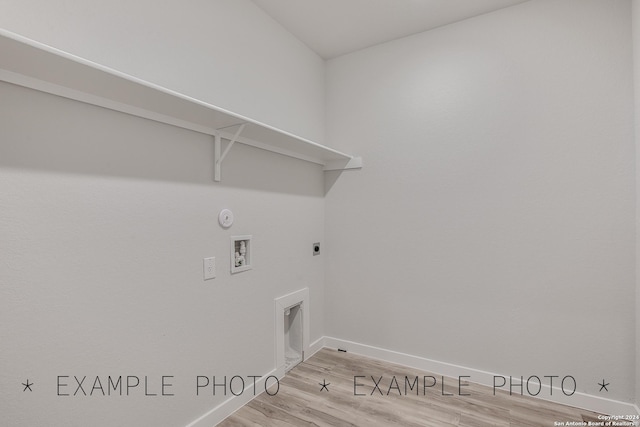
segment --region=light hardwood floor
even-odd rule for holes
[[[443,383],[438,375],[433,375],[438,381],[437,386],[424,388],[423,378],[432,374],[402,366],[328,349],[323,349],[309,359],[292,369],[280,383],[279,391],[273,396],[263,393],[220,424],[224,427],[247,426],[399,426],[407,427],[421,426],[554,426],[555,422],[597,421],[598,414],[525,396],[513,395],[498,391],[494,396],[492,388],[470,383],[460,391],[471,396],[460,396],[458,380],[445,378]],[[419,379],[418,388],[411,389],[412,382],[416,375]],[[355,380],[360,386],[354,387],[354,376],[365,376]],[[328,382],[327,390],[321,390],[323,381]],[[429,376],[426,381],[427,387],[433,382]],[[405,377],[410,379],[405,389]],[[394,375],[397,381],[397,389],[393,381]],[[275,390],[274,385],[269,391],[273,394]],[[374,386],[379,380],[378,389]]]

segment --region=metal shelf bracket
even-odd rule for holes
[[[221,182],[221,166],[222,162],[229,152],[232,147],[235,143],[244,129],[247,123],[243,123],[217,129],[214,137],[214,182]],[[223,152],[221,154],[222,143],[222,139],[220,131],[229,127],[234,127],[239,126],[236,132],[230,140],[229,143]]]

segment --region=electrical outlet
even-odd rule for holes
[[[204,280],[207,280],[212,279],[216,277],[215,270],[215,257],[209,257],[211,258],[206,258],[202,261],[204,261]]]
[[[320,243],[318,242],[314,243],[313,244],[313,256],[321,255],[320,254]]]

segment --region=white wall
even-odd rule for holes
[[[119,0],[67,0],[60,2],[41,0],[0,0],[0,27],[143,79],[211,103],[237,113],[313,140],[321,142],[324,136],[324,64],[321,58],[300,42],[249,0],[189,0],[185,1]]]
[[[321,167],[238,144],[225,160],[222,184],[212,183],[212,142],[206,136],[2,83],[0,87],[0,237],[0,337],[0,400],[11,405],[2,409],[6,425],[101,426],[126,425],[185,425],[223,401],[225,397],[195,396],[196,375],[264,375],[275,367],[274,298],[308,286],[311,291],[311,341],[323,336],[323,257],[312,257],[311,243],[324,240],[324,208]],[[174,375],[174,397],[57,397],[56,377],[60,375],[96,376],[147,375],[157,383],[161,375]],[[229,269],[230,235],[253,234],[253,270],[231,276]],[[223,230],[216,221],[219,210],[231,207],[237,219],[231,230]],[[217,258],[218,278],[203,282],[203,257]],[[28,379],[35,383],[33,394],[23,393],[21,383]]]
[[[326,228],[328,245],[326,330],[330,336],[505,375],[574,375],[579,391],[630,402],[634,399],[635,340],[634,159],[630,1],[537,0],[328,61],[327,140],[340,149],[362,155],[367,165],[360,173],[344,173],[326,196]],[[608,395],[599,394],[598,383],[604,378],[610,383]]]
[[[449,362],[514,375],[574,374],[582,391],[595,394],[602,376],[614,386],[606,397],[633,401],[634,325],[634,182],[629,1],[534,0],[523,5],[342,57],[328,63],[328,143],[365,156],[366,168],[357,173],[344,173],[328,193],[326,218],[320,167],[237,145],[226,160],[222,184],[211,183],[211,142],[208,137],[4,84],[0,84],[0,324],[0,402],[11,402],[2,415],[10,425],[184,425],[224,399],[194,396],[194,375],[260,375],[274,368],[273,298],[305,286],[311,287],[312,340],[326,334]],[[323,140],[323,62],[248,1],[134,2],[0,0],[1,27],[315,140]],[[173,398],[65,398],[55,396],[55,375],[176,375]],[[257,256],[254,270],[231,277],[227,268],[228,235],[254,234]],[[214,218],[222,207],[233,207],[238,222],[229,232],[219,228]],[[219,273],[214,281],[202,282],[202,257],[217,256]],[[323,220],[328,232],[323,257],[310,257],[309,242],[325,240]],[[19,391],[27,377],[36,383],[32,394]],[[327,308],[323,283],[327,255]]]
[[[186,425],[230,396],[195,396],[195,376],[265,375],[275,367],[274,298],[308,286],[311,306],[311,342],[323,336],[324,256],[312,257],[311,243],[324,240],[323,174],[319,166],[236,144],[223,164],[223,183],[213,183],[213,146],[211,137],[2,83],[0,87],[0,334],[0,396],[3,424],[21,426]],[[246,0],[196,2],[97,2],[1,2],[0,26],[13,31],[297,133],[314,138],[322,135],[323,62]],[[142,397],[140,391],[129,397],[57,397],[57,375],[89,376],[84,388],[89,391],[96,376],[148,376],[156,392],[161,375],[174,375],[173,397]],[[229,236],[238,234],[253,234],[253,271],[229,275]],[[218,227],[217,216],[221,208],[232,208],[237,221],[229,231]],[[203,282],[203,257],[217,258],[218,278]],[[33,393],[21,391],[27,378],[35,384]],[[73,376],[68,391],[75,391]]]

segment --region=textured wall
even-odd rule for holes
[[[222,394],[195,396],[196,376],[264,375],[275,367],[273,299],[305,287],[310,287],[311,342],[323,336],[324,270],[323,257],[311,257],[310,243],[324,240],[323,177],[321,167],[237,144],[223,162],[223,183],[213,183],[213,145],[211,137],[0,83],[0,367],[0,397],[3,420],[10,425],[103,426],[126,425],[186,425],[230,397]],[[180,1],[67,1],[61,2],[0,0],[0,27],[310,139],[322,140],[324,131],[324,62],[248,0]],[[126,397],[81,396],[58,397],[56,376],[70,376],[62,392],[76,392],[75,376],[87,376],[84,386],[89,393],[96,377],[149,376],[150,393],[157,393],[162,375],[173,376],[173,397],[145,397],[142,384]],[[230,235],[253,234],[253,270],[230,276]],[[233,208],[237,221],[230,231],[219,228],[216,217],[222,208]],[[218,278],[204,283],[202,258],[216,256]],[[28,379],[35,383],[33,393],[23,392],[20,384]]]
[[[213,183],[213,143],[210,137],[2,83],[0,89],[0,263],[0,398],[4,425],[45,426],[186,425],[230,397],[220,387],[215,398],[209,388],[204,395],[195,396],[197,375],[224,377],[268,374],[275,366],[274,298],[305,287],[310,287],[311,342],[323,336],[324,258],[311,256],[311,243],[324,240],[324,206],[321,167],[237,144],[224,161],[222,183]],[[172,376],[174,397],[145,397],[142,384],[128,396],[104,396],[96,389],[93,396],[57,396],[57,376],[68,376],[61,393],[75,393],[74,376],[88,376],[83,386],[89,394],[98,375],[105,390],[107,376],[149,376],[149,393],[157,393],[162,375]],[[253,234],[252,270],[230,275],[230,235]],[[237,219],[230,230],[222,230],[216,219],[222,208],[232,208]],[[203,282],[203,257],[217,257],[217,279]],[[34,383],[33,393],[21,391],[27,378]]]
[[[326,198],[328,254],[327,267],[327,335],[505,375],[575,375],[579,391],[597,395],[602,377],[613,385],[606,397],[630,402],[634,399],[635,305],[634,209],[635,196],[630,2],[589,0],[537,0],[328,61],[327,139],[344,151],[362,154],[367,166],[359,173],[343,173]]]

